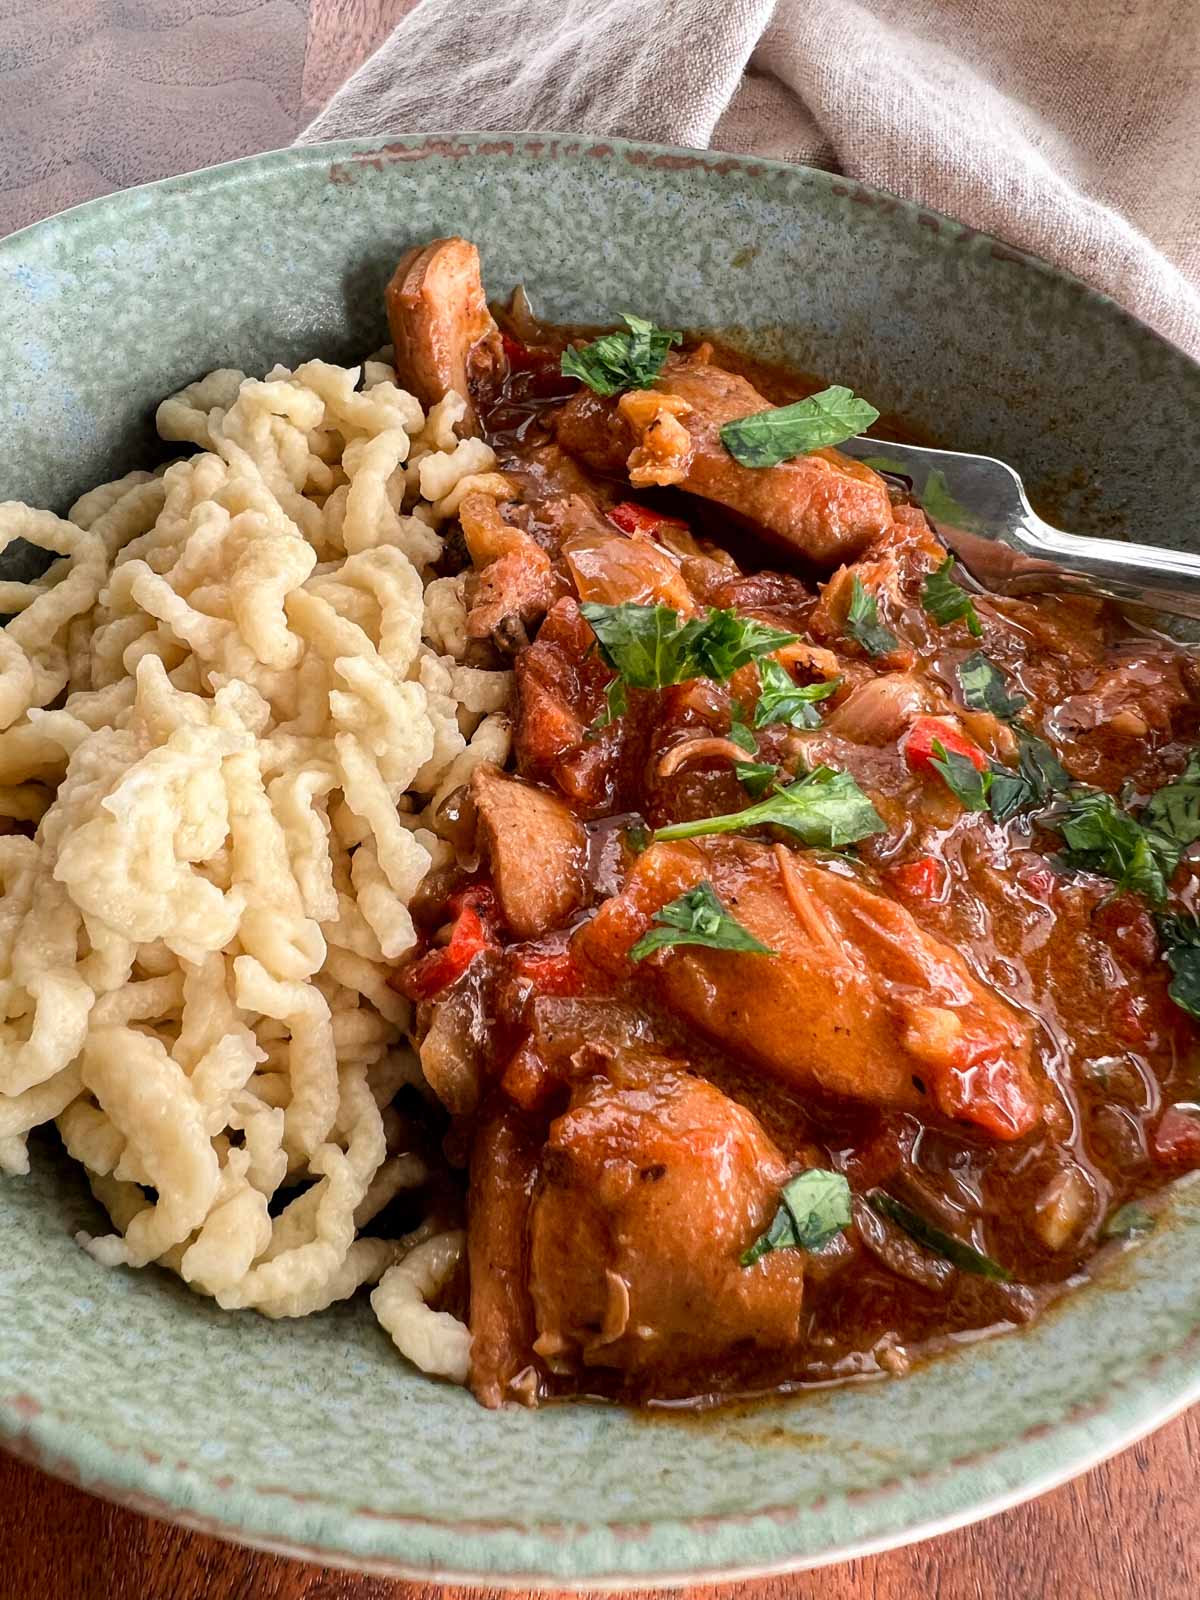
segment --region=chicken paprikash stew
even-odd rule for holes
[[[1187,651],[1085,598],[998,599],[973,587],[881,447],[874,467],[836,451],[878,414],[843,386],[822,389],[629,313],[618,332],[545,327],[522,297],[489,311],[473,245],[448,238],[407,255],[387,291],[397,373],[426,405],[455,390],[469,398],[467,426],[496,450],[507,493],[465,493],[442,570],[462,597],[473,658],[514,671],[512,771],[483,764],[442,805],[439,821],[458,858],[426,879],[413,908],[422,942],[393,980],[414,1002],[423,1072],[449,1113],[445,1147],[466,1173],[472,1388],[486,1405],[584,1393],[639,1401],[716,1398],[902,1371],[948,1342],[1024,1324],[1083,1274],[1099,1248],[1153,1228],[1153,1191],[1200,1160],[1196,1018],[1200,1013],[1200,925],[1190,848],[1200,837],[1197,664]]]

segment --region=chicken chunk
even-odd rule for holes
[[[733,1052],[794,1086],[972,1123],[999,1139],[1017,1138],[1036,1124],[1042,1110],[1030,1067],[1030,1025],[974,976],[959,953],[925,932],[901,905],[866,888],[854,877],[819,865],[786,847],[716,839],[653,846],[640,857],[622,893],[607,902],[575,939],[578,952],[614,973],[627,970],[628,952],[658,909],[703,881],[710,881],[723,905],[774,956],[677,945],[647,959],[662,1001]]]
[[[463,500],[459,513],[465,543],[477,569],[466,629],[469,639],[490,639],[503,653],[512,654],[529,643],[529,632],[553,603],[557,588],[550,557],[525,531],[504,521],[493,497],[483,494],[468,494]]]
[[[387,314],[394,350],[394,363],[401,383],[428,408],[454,389],[468,404],[463,431],[479,433],[479,419],[472,400],[472,379],[502,360],[499,332],[486,304],[477,249],[465,239],[450,237],[413,248],[402,257],[385,291]]]
[[[559,412],[555,429],[560,443],[598,471],[614,473],[634,472],[635,480],[676,483],[683,490],[726,507],[745,518],[770,538],[826,568],[854,557],[893,523],[886,483],[870,469],[831,450],[819,450],[765,469],[739,465],[718,437],[724,423],[770,408],[768,403],[746,379],[701,360],[672,359],[649,392],[672,402],[669,417],[658,407],[613,401],[584,389]]]
[[[591,813],[613,801],[616,791],[614,727],[589,734],[589,725],[603,707],[605,689],[612,675],[594,647],[594,635],[574,600],[568,598],[558,601],[548,614],[534,643],[518,655],[515,664],[517,691],[515,746],[520,771],[557,785],[564,794]]]
[[[799,1250],[778,1250],[745,1269],[739,1257],[771,1222],[781,1188],[793,1171],[752,1114],[673,1060],[628,1055],[574,1088],[569,1109],[552,1124],[531,1215],[531,1288],[537,1331],[535,1350],[554,1371],[601,1365],[630,1372],[686,1366],[736,1346],[780,1350],[800,1344],[804,1257]]]
[[[560,799],[525,782],[504,776],[496,766],[486,763],[474,768],[470,785],[500,906],[509,925],[521,938],[533,938],[563,924],[581,903],[585,893],[584,866],[587,840],[580,822]]]
[[[680,419],[689,415],[692,408],[687,400],[655,390],[626,392],[618,400],[618,410],[639,441],[626,462],[630,480],[636,487],[667,486],[686,480],[693,453],[691,436]]]

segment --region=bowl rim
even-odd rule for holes
[[[845,1539],[811,1554],[800,1551],[767,1560],[673,1567],[648,1564],[625,1570],[494,1569],[484,1561],[459,1567],[438,1557],[429,1537],[450,1535],[460,1523],[416,1515],[392,1519],[394,1555],[363,1554],[335,1536],[316,1544],[292,1535],[300,1508],[277,1496],[276,1534],[264,1532],[222,1506],[222,1480],[204,1478],[208,1493],[181,1499],[148,1491],[137,1451],[83,1429],[66,1413],[35,1405],[24,1395],[0,1395],[0,1446],[36,1468],[123,1506],[221,1539],[293,1558],[396,1578],[509,1588],[618,1589],[748,1579],[805,1570],[875,1554],[940,1535],[1027,1502],[1079,1476],[1158,1429],[1200,1398],[1200,1327],[1175,1346],[1121,1377],[1098,1407],[1024,1432],[927,1475],[922,1497],[931,1510],[878,1534]],[[24,250],[33,236],[53,240],[86,216],[136,214],[162,193],[206,192],[291,169],[326,166],[332,170],[462,155],[498,159],[572,160],[580,155],[751,179],[785,175],[816,191],[880,206],[900,220],[954,230],[952,238],[978,240],[996,257],[1069,289],[1200,374],[1200,364],[1112,298],[1064,269],[931,208],[855,179],[788,161],[611,137],[541,130],[454,132],[389,133],[282,147],[102,195],[26,225],[0,240],[0,263]],[[748,1544],[755,1513],[735,1512],[702,1517],[658,1518],[648,1526],[687,1534],[694,1544],[714,1524],[743,1524]],[[985,1464],[1003,1484],[968,1497],[947,1494],[945,1486]],[[1081,1437],[1063,1440],[1063,1460],[1047,1469],[1036,1466],[1033,1444],[1070,1429]],[[342,1531],[379,1520],[332,1500],[323,1503]],[[596,1521],[588,1526],[617,1533],[628,1523]],[[486,1535],[487,1524],[475,1523],[472,1532]],[[175,1472],[176,1493],[183,1488],[182,1473]]]
[[[978,240],[990,247],[991,257],[1019,266],[1070,289],[1164,349],[1200,376],[1200,358],[1192,356],[1110,295],[1062,266],[927,204],[915,201],[883,187],[800,162],[619,137],[552,130],[434,130],[418,133],[387,132],[278,147],[118,189],[69,206],[0,237],[0,262],[11,246],[36,233],[53,233],[63,223],[113,207],[134,206],[160,193],[185,192],[202,181],[205,187],[220,186],[256,172],[295,164],[321,164],[339,155],[382,171],[382,165],[457,154],[494,158],[592,156],[602,159],[617,156],[635,165],[656,163],[678,170],[701,169],[719,178],[735,172],[752,179],[768,175],[801,175],[806,184],[834,195],[845,195],[866,203],[882,204],[890,211],[954,229],[960,239]]]
[[[1150,1407],[1138,1403],[1143,1387],[1121,1386],[1135,1390],[1125,1404],[1096,1412],[1092,1421],[1116,1424],[1086,1449],[1067,1458],[1062,1465],[951,1511],[916,1520],[881,1534],[850,1539],[811,1554],[797,1553],[755,1562],[579,1572],[540,1568],[496,1570],[480,1566],[458,1568],[442,1561],[368,1555],[334,1543],[311,1544],[285,1535],[268,1535],[216,1514],[199,1513],[138,1487],[135,1474],[120,1470],[127,1453],[93,1436],[93,1447],[108,1458],[103,1476],[82,1475],[69,1452],[72,1437],[78,1446],[78,1430],[68,1421],[42,1424],[0,1396],[0,1447],[29,1466],[120,1507],[228,1543],[303,1562],[404,1581],[517,1591],[531,1588],[583,1593],[594,1591],[613,1593],[664,1587],[749,1581],[808,1571],[879,1555],[945,1535],[1031,1502],[1097,1468],[1171,1422],[1200,1399],[1199,1366],[1186,1387],[1167,1394]],[[659,1520],[657,1526],[673,1528],[697,1537],[716,1522],[748,1522],[745,1512]],[[423,1528],[445,1533],[450,1525],[412,1516],[404,1519],[405,1543],[420,1543]],[[955,1462],[955,1470],[968,1470],[976,1462],[1019,1447],[1031,1435],[1048,1431],[1037,1427],[1014,1443]],[[625,1523],[599,1523],[592,1526],[620,1529]],[[1200,1341],[1200,1330],[1186,1344],[1194,1349]]]

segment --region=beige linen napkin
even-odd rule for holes
[[[301,142],[382,132],[555,129],[775,156],[834,169],[933,207],[1065,267],[1103,290],[1196,357],[1200,352],[1200,0],[462,0],[424,0],[300,136]]]

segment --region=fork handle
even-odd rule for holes
[[[1010,594],[1055,591],[1080,593],[1148,607],[1173,615],[1200,620],[1200,564],[1195,556],[1170,549],[1067,533],[1031,514],[1008,538],[1012,547],[1029,562],[1019,560],[1003,586]]]

